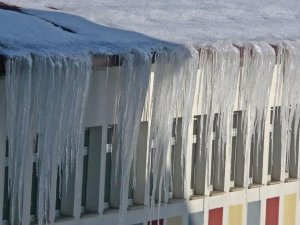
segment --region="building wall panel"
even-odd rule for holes
[[[254,201],[256,202],[252,202],[248,203],[247,212],[247,225],[259,225],[260,223],[260,210],[261,206],[260,205],[260,201]]]
[[[229,207],[229,214],[228,221],[228,225],[242,225],[243,223],[243,205],[241,204],[239,205],[234,205]]]
[[[271,198],[267,199],[266,210],[266,225],[278,225],[279,213],[279,197],[273,197],[275,198]]]
[[[211,225],[222,225],[223,215],[223,208],[221,207],[222,208],[217,208],[209,210],[209,219],[208,224]]]
[[[204,225],[204,213],[202,212],[196,212],[198,213],[193,213],[189,215],[189,225]]]
[[[167,219],[167,225],[182,225],[182,216],[178,216],[174,217],[171,217]]]
[[[284,198],[284,214],[283,218],[284,222],[283,225],[297,225],[295,224],[296,212],[296,203],[297,195],[295,194],[289,194],[291,195],[286,195]]]

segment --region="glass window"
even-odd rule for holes
[[[106,159],[105,178],[105,189],[104,198],[104,202],[109,202],[110,198],[111,177],[112,156],[112,146],[114,133],[115,127],[114,125],[110,125],[112,126],[108,126],[107,133],[107,142],[106,155]]]
[[[8,138],[6,141],[5,164],[5,171],[4,184],[4,188],[3,205],[3,218],[1,218],[5,221],[9,221],[10,202],[8,190],[9,182],[8,169],[8,165],[9,147]]]

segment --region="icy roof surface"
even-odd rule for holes
[[[248,1],[242,0],[205,1],[197,0],[180,0],[176,1],[170,0],[155,0],[151,1],[145,0],[122,0],[116,1],[94,0],[17,0],[10,0],[9,3],[15,4],[27,8],[31,8],[46,9],[46,7],[51,7],[74,14],[82,16],[97,23],[114,27],[140,32],[150,36],[170,41],[196,43],[202,40],[231,39],[283,38],[295,38],[300,36],[300,5],[297,1],[257,0]]]
[[[112,47],[116,46],[124,46],[152,44],[157,42],[155,38],[175,43],[196,45],[205,42],[214,42],[220,40],[227,40],[234,41],[263,40],[300,39],[300,4],[295,0],[278,1],[258,0],[249,1],[239,0],[210,1],[202,0],[180,0],[175,2],[171,0],[155,0],[151,1],[143,0],[123,0],[115,1],[93,0],[8,0],[7,3],[22,7],[23,12],[43,19],[39,21],[32,16],[30,18],[10,12],[0,11],[0,20],[6,23],[0,22],[0,42],[9,39],[15,40],[21,34],[19,42],[29,38],[29,45],[35,42],[42,44],[46,42],[50,44],[78,43],[87,47],[87,42],[100,44]],[[44,20],[50,21],[70,29],[77,34],[66,33],[57,27],[46,26],[42,28]],[[11,30],[11,26],[15,26],[16,30]],[[65,12],[75,15],[67,15]],[[30,33],[26,34],[28,28]],[[90,20],[90,22],[82,18]]]

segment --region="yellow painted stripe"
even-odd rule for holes
[[[283,225],[297,225],[295,224],[296,210],[296,204],[297,196],[296,194],[292,194],[290,195],[286,195],[284,198],[284,221]]]
[[[171,217],[167,219],[167,224],[170,225],[182,225],[182,217],[181,216],[177,216],[175,217]]]
[[[229,207],[229,216],[228,225],[242,225],[243,223],[243,205],[241,204],[239,205],[234,205]]]

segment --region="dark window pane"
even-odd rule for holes
[[[36,215],[37,203],[37,199],[38,185],[38,181],[37,172],[36,163],[33,163],[32,180],[31,198],[31,206],[30,211],[31,215]]]
[[[84,147],[88,147],[89,145],[89,129],[87,129],[85,130],[84,143]]]
[[[10,203],[10,199],[8,197],[8,168],[6,165],[5,170],[5,178],[4,191],[3,208],[3,220],[9,220],[9,213]]]
[[[236,149],[237,137],[232,137],[232,145],[231,160],[231,181],[235,181],[236,165]]]
[[[109,202],[110,190],[111,174],[111,152],[107,152],[109,153],[106,153],[106,162],[105,179],[105,191],[104,200],[105,202]]]
[[[195,177],[195,173],[196,157],[196,144],[193,144],[192,147],[192,162],[191,177],[191,189],[195,188],[194,187]]]
[[[61,188],[62,174],[60,174],[59,170],[57,176],[56,192],[56,203],[55,208],[56,210],[60,210],[61,208]]]
[[[36,153],[38,152],[38,145],[39,135],[37,134],[35,139],[34,142],[34,147],[33,152]]]
[[[133,189],[133,174],[134,176],[133,171],[134,173],[133,168],[132,166],[131,168],[129,182],[128,198],[129,199],[133,199],[134,190]]]
[[[86,199],[87,185],[87,181],[88,165],[88,156],[86,156],[88,155],[84,156],[83,161],[83,169],[82,186],[82,193],[81,202],[81,206],[86,206]]]
[[[9,155],[9,142],[7,138],[6,141],[6,146],[5,157],[8,157]]]

